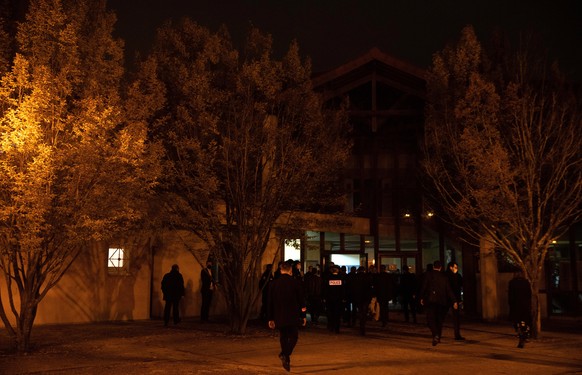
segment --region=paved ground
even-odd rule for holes
[[[582,326],[579,320],[559,324],[551,324],[552,331],[545,331],[542,338],[528,343],[525,349],[516,348],[517,341],[509,325],[489,324],[465,320],[463,330],[466,342],[452,341],[452,328],[446,324],[441,344],[432,348],[427,327],[423,324],[405,324],[399,314],[394,313],[387,328],[382,328],[377,322],[370,322],[367,335],[362,338],[355,329],[344,327],[340,334],[330,334],[322,325],[303,329],[291,363],[291,372],[298,374],[348,374],[352,375],[397,374],[512,374],[582,374]],[[174,327],[164,328],[159,321],[138,321],[132,322],[34,327],[33,335],[34,351],[26,355],[8,354],[6,334],[0,336],[0,374],[281,374],[285,373],[277,356],[279,351],[277,334],[257,324],[251,324],[245,336],[226,335],[226,325],[219,322],[204,324],[193,321],[185,321]]]

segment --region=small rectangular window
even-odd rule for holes
[[[109,273],[114,274],[120,274],[125,270],[127,261],[126,260],[126,254],[125,249],[117,247],[110,247],[108,250],[108,269]]]

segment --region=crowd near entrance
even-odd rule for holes
[[[443,259],[447,262],[454,261],[462,265],[462,252],[460,247],[456,250],[450,247],[452,241],[439,240],[438,236],[419,243],[424,244],[422,248],[413,248],[410,243],[400,245],[400,250],[395,249],[394,242],[378,236],[373,236],[366,234],[356,234],[328,231],[306,231],[302,238],[290,239],[285,240],[283,255],[282,259],[287,260],[291,259],[298,263],[302,273],[312,269],[320,275],[327,271],[330,265],[336,265],[340,270],[340,274],[347,274],[364,266],[366,272],[373,274],[384,271],[393,277],[397,286],[404,268],[418,278],[427,269],[422,265],[431,263],[437,259]],[[389,303],[389,310],[402,311],[402,299],[395,296]],[[439,252],[439,244],[448,244],[449,248]],[[462,268],[458,271],[462,273]]]

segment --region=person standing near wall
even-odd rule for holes
[[[209,320],[209,312],[215,287],[215,283],[213,278],[212,269],[212,261],[207,261],[206,268],[203,268],[201,272],[201,290],[202,300],[200,318],[201,316],[201,321],[205,322]]]
[[[165,274],[161,283],[161,287],[165,303],[164,314],[164,325],[167,326],[169,324],[171,309],[173,313],[173,320],[174,324],[178,324],[180,322],[179,309],[179,304],[181,299],[184,295],[185,290],[183,277],[179,271],[179,266],[175,264],[171,266],[171,271]]]
[[[285,370],[290,371],[290,357],[297,343],[298,339],[299,325],[306,325],[306,308],[303,290],[301,282],[293,277],[293,264],[286,262],[281,264],[281,276],[272,282],[269,292],[268,324],[271,329],[279,329],[281,350],[279,357]]]

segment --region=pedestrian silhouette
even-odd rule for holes
[[[164,318],[164,325],[167,326],[169,324],[171,309],[173,313],[173,320],[174,324],[178,324],[180,322],[179,309],[179,305],[180,301],[184,295],[185,290],[183,276],[179,273],[179,265],[175,264],[171,266],[171,271],[165,274],[162,280],[161,285],[164,301],[165,299]]]
[[[416,275],[410,272],[408,266],[404,264],[403,268],[403,272],[401,276],[400,287],[399,289],[402,300],[402,305],[404,316],[405,321],[409,322],[411,314],[414,323],[417,323],[416,311],[417,305],[417,295],[418,285]]]
[[[207,261],[206,268],[203,268],[201,272],[201,290],[202,300],[200,318],[201,316],[201,321],[205,322],[209,320],[209,312],[210,308],[215,287],[215,284],[212,272],[212,265],[213,265],[211,261]]]
[[[442,336],[442,330],[444,319],[452,301],[454,310],[458,308],[458,304],[447,277],[442,270],[442,263],[438,260],[433,262],[433,270],[426,273],[421,290],[421,304],[425,307],[427,323],[431,331],[432,337],[432,345],[435,346],[439,343]]]
[[[523,276],[523,272],[519,271],[514,274],[514,278],[509,282],[508,291],[508,299],[510,311],[509,317],[513,324],[514,328],[518,335],[518,348],[523,348],[529,335],[532,322],[531,313],[531,289],[529,281]]]
[[[290,371],[291,356],[298,340],[299,325],[306,325],[306,308],[303,290],[301,282],[293,277],[293,264],[286,262],[281,264],[280,270],[281,274],[279,278],[274,280],[270,288],[269,297],[269,307],[268,312],[269,320],[268,324],[271,329],[278,329],[280,336],[280,344],[281,350],[279,357],[285,370]]]
[[[454,330],[455,340],[465,340],[465,338],[461,335],[460,330],[460,315],[462,299],[463,279],[462,275],[458,271],[458,264],[455,262],[449,262],[447,266],[446,274],[449,280],[452,290],[456,297],[456,300],[459,304],[459,308],[452,310],[452,315]]]

